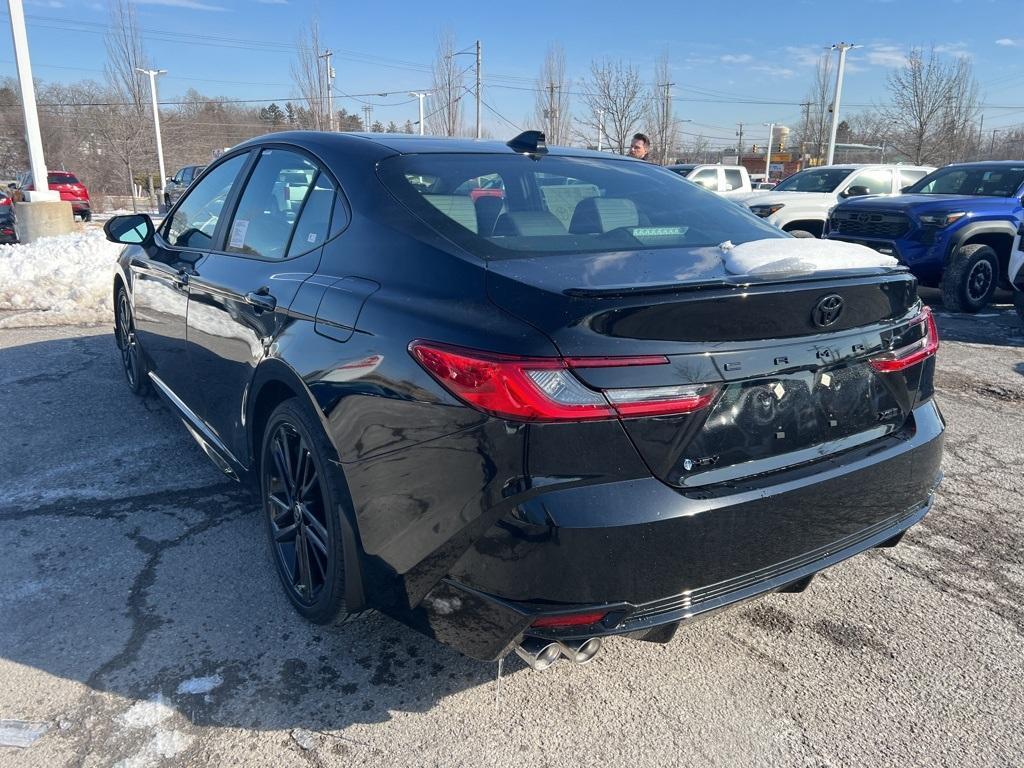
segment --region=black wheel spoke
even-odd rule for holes
[[[302,529],[297,539],[296,552],[299,564],[301,584],[304,593],[307,599],[313,599],[312,573],[309,558],[309,546],[305,529]]]
[[[294,522],[289,525],[277,529],[274,536],[275,540],[280,543],[292,542],[296,539],[298,527],[297,523]]]
[[[312,514],[307,507],[302,506],[302,514],[307,533],[311,542],[322,554],[326,556],[328,552],[327,543],[329,536],[327,528]]]
[[[301,501],[303,497],[302,494],[303,483],[309,461],[309,454],[304,443],[300,439],[298,450],[298,455],[295,468],[294,485],[292,489],[292,497],[297,501]]]
[[[299,490],[299,500],[305,500],[309,498],[310,491],[318,484],[318,476],[315,466],[312,461],[309,461],[306,481]]]
[[[280,434],[275,436],[271,446],[272,455],[279,475],[279,479],[282,486],[287,497],[287,505],[290,507],[294,502],[294,498],[292,495],[292,489],[293,485],[290,481],[287,461],[284,455],[285,452],[281,444]]]

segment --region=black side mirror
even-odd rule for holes
[[[846,197],[863,196],[871,193],[866,186],[859,185],[851,185],[840,195]]]
[[[155,228],[149,214],[131,214],[127,215],[114,216],[104,224],[103,229],[107,239],[113,242],[124,244],[136,244],[145,246],[151,243],[155,232]]]

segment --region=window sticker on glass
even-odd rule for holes
[[[229,241],[229,247],[234,248],[241,248],[244,244],[249,222],[248,220],[236,220],[232,228]]]
[[[310,243],[315,243],[317,239],[317,235],[314,231],[307,236],[307,241]]]
[[[646,237],[681,236],[685,235],[689,227],[685,226],[668,226],[664,227],[637,227],[632,230],[632,235],[639,238]]]

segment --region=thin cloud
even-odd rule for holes
[[[906,55],[903,49],[897,46],[891,45],[883,45],[875,44],[870,46],[867,52],[867,59],[870,64],[876,66],[895,68],[904,66],[907,61]]]
[[[211,5],[193,0],[132,0],[135,4],[142,5],[153,5],[174,7],[192,10],[221,12],[228,10],[220,6]]]
[[[257,0],[258,4],[271,5],[284,5],[288,4],[288,0]]]
[[[788,68],[765,65],[758,65],[749,68],[751,71],[763,73],[773,77],[789,78],[795,75],[795,71]]]
[[[725,63],[736,64],[748,63],[753,60],[752,56],[748,54],[732,55],[734,54],[728,54],[720,57],[720,60]]]
[[[784,50],[794,64],[805,67],[813,67],[817,65],[821,57],[825,52],[824,47],[806,46],[787,46]]]
[[[1008,38],[1000,38],[995,41],[996,45],[1008,47],[1014,47],[1019,45],[1019,42],[1016,40]]]

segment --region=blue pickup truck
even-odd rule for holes
[[[846,200],[830,210],[825,229],[827,238],[859,243],[895,257],[912,271],[922,285],[941,288],[944,305],[952,311],[978,312],[989,303],[997,287],[1010,288],[1008,269],[1013,241],[1024,220],[1024,161],[993,161],[949,165],[933,172],[903,190],[903,195],[859,197]]]

